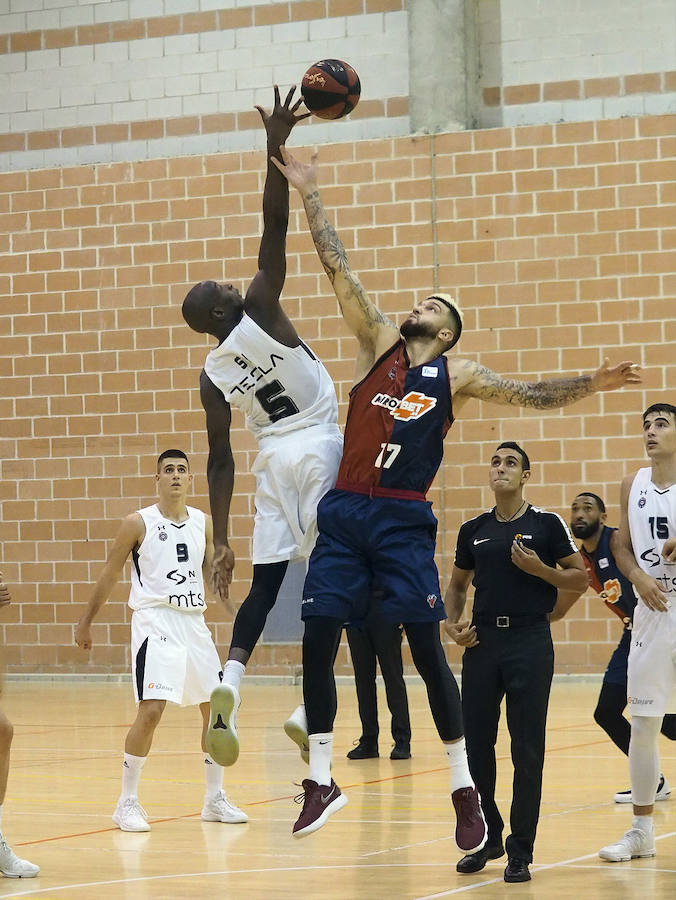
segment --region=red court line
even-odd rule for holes
[[[434,769],[418,771],[376,779],[348,784],[343,790],[347,790],[373,784],[388,782],[404,778],[447,771],[447,766],[442,766]],[[15,846],[30,846],[50,842],[118,831],[116,826],[84,832],[57,836],[30,841],[16,843]],[[292,794],[241,804],[245,808],[260,806],[292,799],[297,795]],[[590,742],[548,749],[545,753],[550,753],[609,743],[606,739]],[[195,813],[185,815],[169,817],[150,821],[150,825],[176,821],[187,818],[192,818],[200,814]],[[496,760],[512,759],[509,755],[496,756]]]

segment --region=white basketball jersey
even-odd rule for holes
[[[211,381],[220,389],[228,403],[245,412],[247,426],[257,439],[319,424],[337,424],[338,410],[334,385],[326,369],[304,343],[293,349],[279,343],[258,326],[251,318],[245,315],[224,341],[208,354],[204,368]]]
[[[134,610],[157,606],[166,606],[186,612],[203,612],[206,607],[202,570],[206,544],[204,513],[199,509],[187,507],[189,518],[179,524],[163,516],[156,504],[138,511],[145,523],[145,535],[138,549],[133,551],[129,605]]]
[[[631,539],[635,558],[639,566],[663,586],[669,599],[676,600],[676,564],[666,563],[661,554],[664,543],[668,538],[676,536],[676,484],[664,489],[657,488],[652,481],[652,469],[647,467],[638,470],[631,486],[628,503],[628,515]]]

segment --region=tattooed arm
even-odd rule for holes
[[[310,165],[299,162],[285,147],[281,147],[280,151],[285,164],[281,165],[275,157],[272,161],[298,191],[302,197],[311,233],[321,262],[331,282],[346,323],[358,340],[362,351],[373,358],[392,345],[399,337],[398,327],[377,309],[370,299],[356,274],[351,271],[344,247],[325,211],[317,185],[316,153]]]
[[[543,409],[551,409],[565,406],[596,392],[612,390],[641,382],[637,366],[629,361],[625,361],[611,368],[607,359],[593,374],[529,382],[506,378],[470,360],[454,358],[449,360],[452,392],[462,398],[475,398],[505,404]]]

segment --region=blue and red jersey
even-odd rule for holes
[[[403,339],[399,341],[378,359],[368,374],[351,391],[345,431],[344,450],[336,485],[337,489],[378,496],[406,499],[423,499],[441,464],[444,438],[453,421],[451,391],[446,357],[442,355],[422,365],[411,367]]]
[[[611,610],[622,620],[626,627],[630,627],[637,600],[632,586],[628,579],[619,571],[610,547],[610,538],[616,529],[605,525],[595,551],[590,553],[583,547],[579,548],[590,578],[590,585],[601,597],[607,606]]]

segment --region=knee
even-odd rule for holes
[[[662,721],[660,717],[639,716],[633,715],[631,723],[631,733],[630,750],[632,745],[645,748],[657,745],[658,737]]]
[[[157,726],[162,716],[167,701],[159,700],[147,700],[139,703],[138,718],[146,730],[154,730]]]
[[[7,751],[11,745],[14,731],[12,723],[5,717],[1,715],[0,720],[0,749]]]

